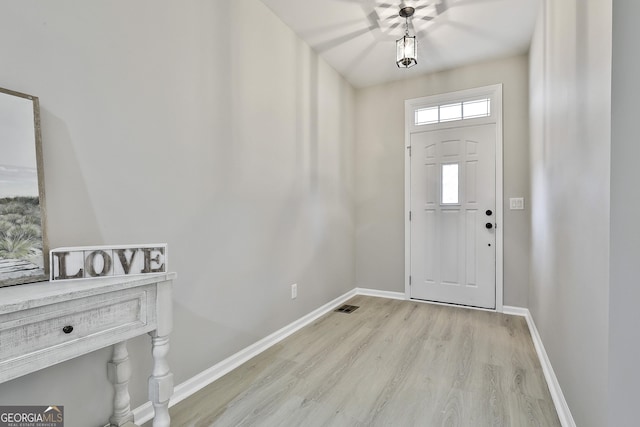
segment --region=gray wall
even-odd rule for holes
[[[611,73],[611,1],[545,1],[530,53],[531,111],[532,262],[529,307],[576,423],[581,427],[630,424],[607,424],[607,390],[609,291],[609,233],[610,163]]]
[[[168,242],[170,268],[180,274],[175,284],[175,328],[170,359],[178,384],[354,287],[354,135],[353,128],[354,90],[321,60],[258,0],[195,0],[184,2],[156,0],[86,2],[67,0],[48,2],[26,0],[18,2],[3,1],[0,16],[0,51],[3,59],[0,86],[40,96],[50,243],[54,246]],[[0,404],[64,404],[68,427],[99,426],[107,421],[111,407],[111,391],[106,375],[107,349],[0,385]],[[130,348],[136,371],[132,381],[133,407],[146,401],[146,380],[151,365],[147,337],[131,341]],[[298,299],[290,300],[290,284],[298,282]]]
[[[640,381],[640,309],[638,311],[640,266],[640,169],[637,162],[640,157],[640,146],[637,135],[638,100],[640,96],[640,58],[637,54],[637,42],[640,38],[637,18],[640,14],[640,3],[636,0],[616,0],[613,5],[612,121],[611,160],[611,223],[609,319],[609,419],[608,426],[630,426],[638,423],[638,385]]]
[[[505,58],[407,80],[357,90],[356,95],[356,221],[356,284],[361,287],[400,292],[404,291],[404,100],[499,83],[503,83],[504,189],[504,301],[505,305],[527,306],[527,290],[529,274],[530,220],[528,205],[529,198],[528,99],[528,64],[526,55]],[[509,211],[508,197],[524,197],[526,209],[522,211]]]

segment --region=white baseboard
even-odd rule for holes
[[[562,426],[565,427],[576,427],[576,425],[569,408],[551,364],[532,316],[529,310],[525,308],[508,306],[503,306],[503,313],[521,316],[525,317],[538,357],[542,366],[543,372],[555,407]]]
[[[354,290],[356,295],[361,295],[394,299],[404,300],[407,298],[403,292],[396,292],[377,290],[373,289],[361,288],[355,288]]]
[[[503,306],[502,314],[515,315],[525,317],[530,316],[529,310],[525,308],[512,306]]]
[[[174,393],[169,403],[170,407],[180,402],[252,358],[329,312],[355,295],[363,295],[393,299],[406,300],[405,294],[401,292],[393,292],[362,288],[355,288],[268,336],[249,346],[175,387]],[[570,411],[543,345],[541,339],[529,310],[525,308],[509,306],[503,306],[503,313],[525,317],[539,359],[559,418],[563,427],[576,427]],[[133,410],[134,417],[136,424],[141,425],[152,419],[154,414],[151,402],[147,402]]]
[[[175,387],[174,392],[169,403],[170,407],[185,399],[252,358],[324,315],[357,294],[357,289],[354,289],[337,298],[264,338],[216,364]],[[154,412],[152,405],[149,401],[133,410],[135,423],[141,425],[153,418]]]

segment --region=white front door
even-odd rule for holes
[[[496,294],[496,123],[492,123],[435,130],[415,131],[410,133],[410,229],[409,286],[411,298],[489,308],[495,308]]]

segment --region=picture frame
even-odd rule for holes
[[[46,228],[46,216],[43,161],[39,101],[38,97],[6,89],[0,87],[0,158],[0,287],[43,281],[47,281],[49,276],[48,243]]]

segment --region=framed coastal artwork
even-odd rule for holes
[[[48,248],[46,234],[45,207],[39,107],[38,97],[0,88],[0,287],[48,280]]]

